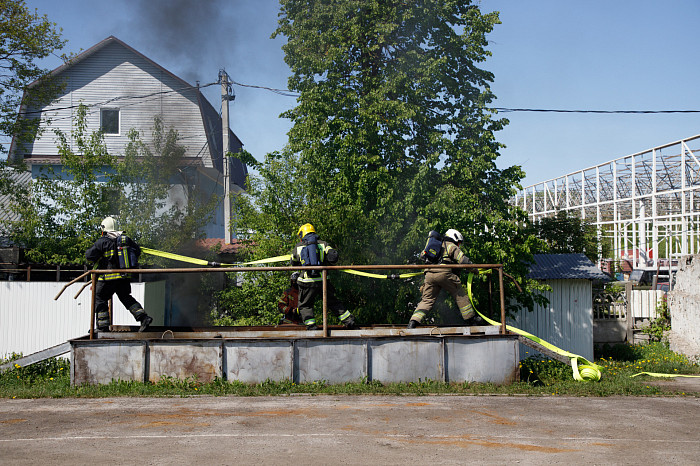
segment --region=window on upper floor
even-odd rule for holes
[[[113,108],[102,108],[100,115],[100,127],[104,134],[119,134],[120,122],[120,113],[119,109]]]

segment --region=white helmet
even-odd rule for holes
[[[452,241],[456,243],[463,242],[464,238],[462,234],[458,231],[454,229],[451,229],[447,230],[444,236],[447,238],[451,239]]]
[[[108,217],[107,217],[102,221],[101,226],[102,231],[107,232],[111,232],[116,231],[116,222],[114,218],[110,216]]]

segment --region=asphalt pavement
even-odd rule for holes
[[[363,465],[450,464],[546,464],[697,464],[700,460],[700,435],[697,428],[700,415],[700,397],[610,397],[602,398],[547,396],[318,396],[146,398],[61,399],[0,399],[0,464],[13,464],[243,464]]]

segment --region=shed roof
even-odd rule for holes
[[[610,277],[605,274],[599,269],[583,253],[574,253],[570,254],[534,254],[534,262],[530,267],[529,278],[536,279],[579,279],[602,280],[610,280]]]

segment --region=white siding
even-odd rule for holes
[[[207,142],[196,90],[184,89],[185,84],[141,56],[115,42],[106,45],[89,57],[68,68],[60,75],[66,79],[65,94],[50,106],[44,114],[52,120],[50,129],[37,139],[31,152],[36,155],[58,155],[54,128],[60,129],[66,134],[70,134],[72,120],[80,103],[91,106],[88,121],[88,132],[100,128],[100,108],[118,108],[120,112],[120,135],[105,135],[106,143],[111,155],[123,155],[123,149],[128,142],[128,131],[132,128],[139,130],[146,141],[150,140],[154,116],[161,115],[166,129],[172,126],[179,132],[182,144],[188,148],[187,157],[203,157],[204,166],[211,166],[208,150],[203,150]]]
[[[549,280],[545,283],[551,286],[552,291],[543,294],[549,299],[549,307],[535,306],[533,313],[526,310],[520,311],[511,325],[526,331],[562,349],[584,357],[589,360],[593,360],[593,324],[592,289],[590,280]],[[521,360],[536,353],[531,348],[521,345],[520,352]]]
[[[90,303],[91,293],[88,286],[77,299],[73,299],[84,283],[75,283],[65,291],[58,300],[54,299],[66,282],[19,282],[1,281],[0,286],[0,358],[15,352],[27,355],[63,343],[70,339],[89,334],[90,320]],[[135,325],[136,321],[115,296],[114,303],[114,325]],[[141,303],[145,305],[146,283],[132,283],[132,294]]]

